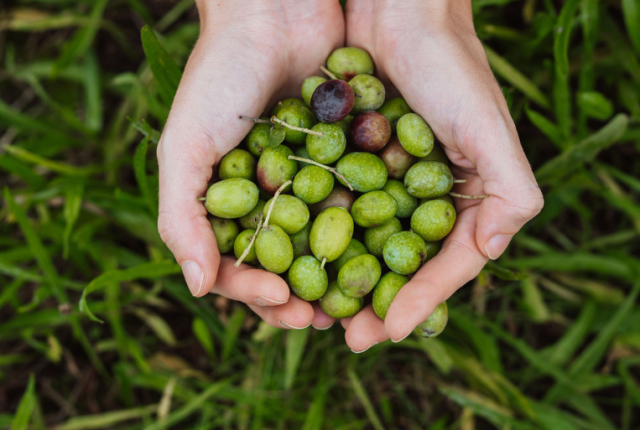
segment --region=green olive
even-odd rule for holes
[[[320,261],[326,258],[328,262],[336,260],[347,248],[353,235],[354,227],[353,219],[345,209],[340,207],[330,207],[319,214],[312,226],[310,236],[310,243],[311,249],[316,258]]]
[[[389,179],[382,189],[393,197],[397,204],[397,211],[395,216],[399,218],[409,218],[418,206],[418,200],[409,194],[401,181]]]
[[[337,49],[331,53],[327,60],[327,67],[338,79],[347,80],[347,81],[360,74],[373,74],[374,70],[374,64],[370,55],[364,50],[354,47],[345,47]]]
[[[413,232],[404,231],[392,235],[387,241],[383,250],[383,257],[385,262],[390,269],[395,272],[402,275],[408,275],[417,271],[425,260],[427,250],[426,245],[423,239]]]
[[[229,219],[238,218],[243,216],[250,212],[256,205],[258,201],[259,192],[257,186],[252,182],[246,179],[238,178],[232,178],[220,181],[210,186],[206,194],[205,207],[212,215],[222,218]]]
[[[239,232],[239,229],[237,225],[233,220],[215,217],[211,217],[210,221],[216,240],[220,254],[225,254],[233,249],[234,242]]]
[[[449,163],[449,160],[441,145],[438,143],[434,143],[433,149],[427,156],[418,158],[418,161],[434,161],[441,162],[447,164]]]
[[[431,152],[434,146],[434,136],[432,130],[423,118],[414,113],[408,113],[401,117],[397,123],[397,134],[400,142],[403,147],[408,153],[417,157],[425,157]]]
[[[239,222],[241,226],[245,229],[256,229],[261,216],[264,221],[263,209],[266,201],[260,199],[254,208],[247,214],[239,218]]]
[[[362,309],[364,302],[364,298],[354,298],[344,295],[338,287],[336,281],[332,281],[329,285],[327,290],[324,295],[320,300],[320,308],[328,315],[334,318],[340,319],[354,316]]]
[[[264,209],[265,215],[271,210],[271,214],[269,220],[269,224],[274,224],[279,226],[288,234],[294,234],[298,232],[308,223],[310,216],[309,210],[306,204],[296,197],[282,194],[274,201],[273,198],[266,202]],[[270,207],[273,202],[273,208]]]
[[[352,89],[355,95],[354,106],[351,113],[353,115],[367,111],[374,111],[380,108],[384,102],[385,98],[385,89],[383,83],[373,76],[365,74],[359,74],[349,81],[349,85]]]
[[[398,218],[393,217],[383,224],[376,227],[369,228],[365,230],[364,239],[365,245],[369,252],[371,254],[377,257],[382,257],[384,246],[389,238],[394,234],[402,231],[402,226]]]
[[[245,139],[247,148],[251,154],[257,157],[261,156],[265,148],[269,148],[269,138],[270,130],[272,125],[264,123],[255,123]],[[264,119],[268,120],[268,118],[260,118]]]
[[[258,162],[257,169],[257,179],[260,187],[270,195],[274,195],[277,190],[286,182],[292,179],[298,170],[298,166],[295,160],[288,159],[288,157],[294,155],[292,150],[286,146],[282,144],[274,148],[266,148]],[[289,192],[292,188],[290,184],[283,192]]]
[[[338,276],[338,286],[342,292],[346,296],[358,298],[363,297],[372,290],[380,278],[381,274],[381,267],[379,261],[375,256],[369,254],[365,254],[353,258],[346,263],[340,270]]]
[[[248,229],[241,232],[235,239],[233,247],[235,256],[239,259],[249,245],[255,233],[255,229]],[[258,262],[256,253],[255,246],[252,246],[250,250],[242,262],[249,264],[255,264]]]
[[[309,108],[310,104],[310,101],[314,91],[322,83],[327,81],[327,79],[323,77],[316,76],[312,76],[305,79],[303,83],[301,91],[304,101]]]
[[[391,127],[392,133],[395,133],[398,120],[407,113],[411,113],[411,109],[403,98],[400,97],[386,100],[383,104],[378,110],[378,112],[385,116],[389,122]]]
[[[444,331],[448,321],[448,308],[445,301],[437,306],[432,314],[421,324],[415,328],[414,333],[419,336],[429,338],[436,337]]]
[[[409,282],[409,278],[406,276],[398,274],[394,272],[389,272],[383,276],[376,285],[373,291],[373,295],[372,302],[374,311],[378,317],[384,320],[390,306],[397,294],[404,285]]]
[[[317,136],[309,133],[306,138],[306,148],[311,159],[319,163],[327,165],[333,163],[341,157],[346,147],[346,138],[344,133],[338,125],[320,123],[310,128],[314,131],[319,132],[324,134],[324,136]]]
[[[243,178],[248,180],[255,181],[256,171],[256,161],[252,155],[247,151],[236,148],[228,153],[221,159],[218,172],[221,179],[238,178]]]
[[[385,165],[380,158],[373,154],[365,152],[355,152],[343,156],[337,163],[336,170],[345,177],[354,190],[364,193],[381,189],[385,184],[387,180],[387,170]],[[338,177],[338,180],[344,185],[346,185],[343,180]]]
[[[310,165],[302,169],[295,177],[293,183],[293,191],[296,196],[304,202],[308,204],[313,204],[322,201],[331,193],[334,183],[334,175],[326,170],[316,166]]]
[[[325,293],[328,287],[328,279],[326,271],[321,267],[321,263],[312,256],[302,256],[295,260],[289,269],[288,276],[289,285],[295,294],[302,299],[308,301],[312,301],[320,299]]]
[[[411,218],[411,229],[426,241],[431,242],[439,241],[448,235],[453,228],[456,218],[456,212],[454,207],[449,203],[443,200],[431,200],[418,207]]]
[[[318,122],[311,111],[306,105],[301,106],[297,105],[288,105],[279,110],[276,117],[290,125],[301,128],[311,129]],[[305,132],[290,129],[276,123],[275,129],[285,129],[285,140],[290,143],[295,144],[304,144],[307,136]]]
[[[344,252],[335,260],[331,263],[336,272],[339,272],[342,267],[350,260],[355,257],[368,253],[367,249],[361,242],[356,239],[352,238],[348,246]]]
[[[404,179],[404,184],[409,194],[418,198],[430,198],[442,196],[448,193],[451,189],[453,185],[453,176],[448,166],[443,163],[431,161],[419,162],[413,165],[407,172]]]
[[[292,106],[307,107],[307,106],[303,100],[298,98],[288,98],[281,101],[276,104],[272,109],[270,115],[273,116],[277,116],[280,111],[286,107]]]
[[[293,247],[294,255],[294,259],[304,255],[312,255],[310,247],[310,234],[312,222],[308,222],[301,230],[294,234],[290,235],[290,239]]]
[[[291,266],[293,259],[293,248],[289,237],[282,228],[276,225],[270,225],[266,228],[262,228],[258,234],[255,244],[256,255],[261,265],[268,271],[279,274],[284,272]]]
[[[352,206],[351,213],[355,223],[360,226],[367,228],[381,225],[395,216],[397,209],[397,204],[394,198],[384,191],[379,190],[366,193],[357,199]]]

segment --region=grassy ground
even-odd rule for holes
[[[0,429],[160,429],[165,428],[238,429],[630,429],[640,427],[640,259],[640,123],[640,0],[474,0],[477,30],[486,45],[488,57],[509,102],[525,149],[547,196],[545,210],[516,237],[508,253],[450,300],[450,325],[442,336],[433,340],[411,338],[399,345],[384,343],[359,356],[348,351],[339,325],[328,331],[284,331],[264,326],[243,306],[215,297],[193,300],[156,231],[157,166],[154,157],[156,140],[168,113],[166,101],[175,85],[178,66],[156,81],[161,45],[178,65],[183,65],[199,32],[193,0],[16,0],[0,14],[0,180],[5,192],[0,207]],[[144,31],[147,63],[139,34],[146,22],[156,32]]]

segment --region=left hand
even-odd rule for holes
[[[376,75],[386,84],[389,93],[396,87],[413,110],[424,118],[442,143],[451,162],[454,176],[469,182],[457,186],[456,192],[472,195],[489,194],[485,200],[456,200],[457,221],[453,230],[444,242],[441,252],[421,268],[395,298],[384,321],[380,320],[369,305],[353,318],[343,320],[347,343],[354,352],[362,352],[374,345],[387,339],[397,342],[405,338],[430,315],[438,304],[446,300],[458,289],[477,276],[489,258],[496,259],[503,253],[514,234],[543,208],[543,197],[520,143],[516,129],[503,96],[488,64],[484,50],[474,30],[470,0],[443,0],[436,2],[409,0],[400,3],[383,0],[349,0],[346,9],[347,46],[361,47],[370,53],[376,65]]]

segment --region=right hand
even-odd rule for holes
[[[215,166],[225,154],[238,145],[251,128],[252,123],[238,119],[240,115],[257,117],[271,104],[280,99],[297,94],[304,79],[315,74],[331,52],[344,43],[344,17],[338,1],[248,0],[241,2],[214,2],[202,0],[197,2],[201,20],[200,37],[188,61],[157,151],[160,179],[159,232],[181,266],[189,289],[194,296],[201,297],[211,292],[246,303],[262,318],[271,325],[283,328],[305,328],[312,322],[316,328],[327,328],[334,321],[319,311],[315,318],[312,305],[290,294],[287,284],[277,275],[244,264],[234,268],[235,258],[220,256],[204,205],[196,199],[205,194]]]

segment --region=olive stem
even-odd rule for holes
[[[255,123],[261,123],[270,124],[271,122],[272,121],[257,118],[253,118],[244,116],[239,116],[240,119],[249,120],[254,122]]]
[[[293,126],[279,119],[275,116],[271,116],[271,122],[274,122],[286,127],[292,130],[299,131],[309,134],[321,137],[324,137],[324,133],[315,131],[309,129]]]
[[[324,267],[327,261],[327,259],[325,256],[322,260],[321,265],[321,270],[324,270]]]
[[[489,197],[489,195],[464,195],[453,192],[452,192],[447,193],[453,197],[454,197],[466,199],[483,199]]]
[[[464,179],[455,179],[454,178],[453,183],[465,183],[468,181]]]
[[[355,190],[353,188],[343,175],[336,171],[335,169],[309,159],[307,159],[290,155],[289,154],[288,159],[299,161],[315,165],[322,168],[327,170],[334,174],[343,180],[350,190],[351,191]]]
[[[271,203],[268,210],[265,220],[264,227],[265,229],[269,227],[268,223],[275,203],[277,199],[280,194],[288,185],[292,184],[292,180],[288,180],[288,181],[281,185],[274,195],[275,196],[271,199]]]
[[[334,80],[338,79],[335,75],[326,68],[324,66],[320,66],[320,70],[327,75],[332,79]]]
[[[196,200],[201,201],[206,201],[206,197],[200,197]]]
[[[262,214],[260,214],[258,224],[256,230],[256,231],[252,237],[251,241],[245,249],[243,253],[234,265],[236,267],[238,267],[246,257],[249,253],[253,245],[262,226]]]

